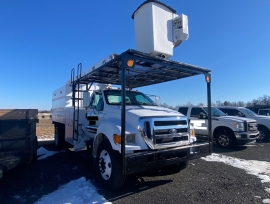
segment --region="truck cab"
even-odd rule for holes
[[[140,92],[127,90],[125,99],[126,107],[126,152],[133,153],[136,151],[141,151],[151,149],[161,149],[185,145],[192,143],[193,139],[189,134],[189,124],[185,116],[173,110],[158,106],[146,95]],[[86,137],[94,138],[94,146],[98,146],[99,138],[101,135],[106,135],[111,144],[113,149],[120,152],[120,146],[119,139],[121,132],[121,90],[117,89],[110,89],[112,88],[100,91],[96,91],[92,93],[88,110],[86,112],[86,118],[85,125],[82,127]],[[171,134],[172,130],[176,133]],[[94,151],[94,155],[96,155],[96,151]],[[99,134],[100,136],[94,137]]]

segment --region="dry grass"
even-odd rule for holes
[[[39,123],[36,124],[36,134],[39,140],[40,139],[53,139],[54,137],[54,124],[53,126],[52,122],[50,118],[39,118]]]

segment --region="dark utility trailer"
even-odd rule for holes
[[[127,90],[140,87],[167,82],[198,75],[204,75],[207,88],[207,96],[208,112],[211,112],[211,92],[210,88],[211,82],[211,71],[207,69],[196,66],[183,63],[148,54],[130,49],[119,55],[115,55],[108,61],[104,61],[102,65],[98,67],[93,67],[92,71],[82,76],[81,71],[81,64],[78,65],[77,74],[75,78],[74,68],[71,75],[71,81],[73,88],[73,102],[75,114],[73,119],[74,123],[73,130],[78,129],[77,118],[79,114],[79,109],[74,105],[79,95],[76,88],[85,85],[89,90],[93,83],[120,85],[122,93],[121,96],[121,137],[125,138],[126,126],[126,106],[125,99]],[[195,144],[173,148],[169,148],[160,150],[152,150],[139,152],[132,154],[126,154],[125,149],[126,141],[122,138],[121,143],[121,163],[122,175],[125,175],[159,166],[163,166],[167,161],[158,159],[158,155],[165,155],[169,152],[185,152],[186,156],[181,159],[186,161],[205,156],[210,155],[212,151],[212,119],[210,113],[208,120],[208,141],[204,142],[196,142]],[[155,159],[151,164],[144,165],[140,165],[140,162],[147,160],[150,155]],[[196,152],[193,154],[189,154],[192,148]],[[188,98],[187,94],[182,96]],[[72,136],[76,135],[75,131]]]
[[[0,179],[4,172],[13,168],[24,162],[32,162],[36,160],[37,154],[37,144],[36,127],[36,123],[38,123],[38,109],[0,109]]]

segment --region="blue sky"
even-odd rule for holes
[[[0,85],[0,108],[24,108],[51,109],[51,95],[54,90],[64,85],[70,77],[70,70],[79,63],[83,63],[83,71],[113,53],[121,53],[128,49],[136,49],[134,23],[131,15],[144,0],[123,0],[113,1],[109,0],[99,1],[81,0],[75,1],[57,0],[0,0]],[[174,56],[170,59],[203,67],[212,70],[212,101],[250,101],[264,95],[270,95],[270,79],[270,0],[236,0],[218,1],[214,0],[190,1],[163,0],[162,2],[174,8],[178,14],[186,14],[189,19],[189,39],[174,50]],[[206,103],[206,86],[203,75],[141,88],[139,90],[145,93],[159,95],[162,103],[166,103],[173,106],[184,104],[189,101],[194,104],[201,102]]]

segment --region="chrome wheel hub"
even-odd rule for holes
[[[109,153],[105,150],[103,150],[100,155],[99,160],[99,170],[104,180],[108,180],[110,177],[112,172],[112,168],[111,159]]]
[[[224,146],[228,146],[229,144],[229,138],[225,135],[221,135],[218,139],[220,145]]]
[[[263,140],[265,137],[265,135],[263,131],[259,131],[259,135],[258,140]]]

